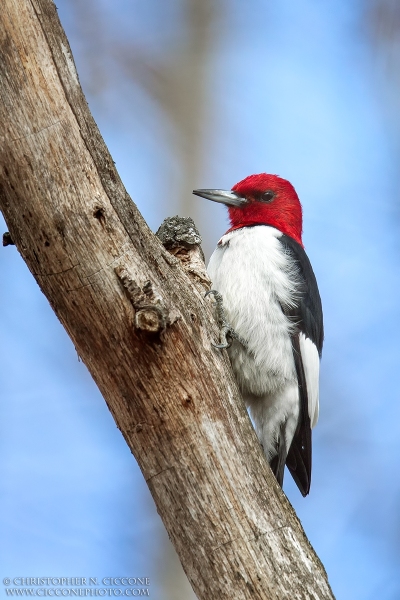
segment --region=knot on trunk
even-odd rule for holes
[[[168,314],[159,297],[154,293],[152,282],[148,279],[141,288],[132,278],[123,266],[116,266],[115,272],[124,287],[125,291],[135,310],[134,325],[136,329],[152,334],[161,333],[165,330],[168,320]]]

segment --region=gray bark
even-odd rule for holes
[[[0,205],[12,239],[93,377],[127,443],[138,462],[187,575],[198,598],[284,599],[333,598],[323,566],[311,547],[294,512],[269,469],[237,389],[226,354],[213,349],[210,342],[218,337],[210,300],[205,300],[202,278],[182,267],[180,260],[167,251],[149,229],[124,188],[82,94],[70,48],[51,0],[3,0],[0,15]]]

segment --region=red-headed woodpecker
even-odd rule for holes
[[[222,296],[227,319],[234,332],[232,343],[228,350],[233,370],[267,458],[278,481],[282,487],[285,463],[304,497],[309,493],[311,478],[311,430],[317,422],[319,406],[319,364],[323,341],[323,320],[321,302],[315,276],[302,244],[302,208],[294,187],[287,181],[277,176],[263,173],[249,176],[235,185],[231,191],[209,189],[195,190],[194,194],[227,205],[231,226],[220,240],[209,262],[208,270],[213,286]]]

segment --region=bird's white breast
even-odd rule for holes
[[[275,394],[297,380],[291,345],[290,334],[293,325],[282,311],[282,306],[291,306],[295,303],[297,280],[296,264],[278,240],[282,233],[270,226],[256,226],[232,231],[222,237],[209,262],[208,271],[214,288],[222,294],[228,321],[239,335],[247,342],[247,349],[235,341],[229,351],[233,369],[244,397],[262,396],[266,394]]]

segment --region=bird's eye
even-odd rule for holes
[[[267,190],[261,194],[260,201],[263,202],[271,202],[275,196],[275,193],[271,190]]]

